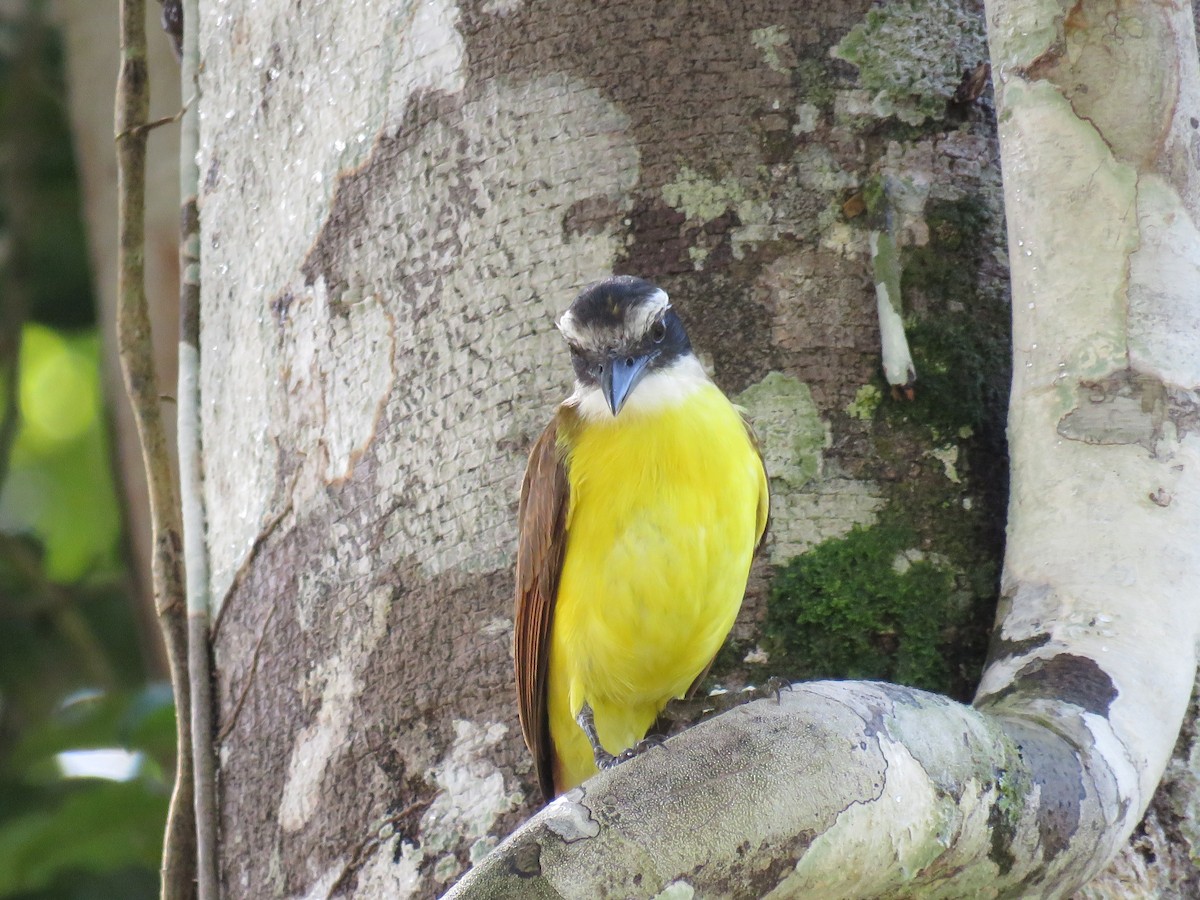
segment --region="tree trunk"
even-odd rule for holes
[[[718,675],[727,683],[768,673],[821,675],[826,645],[810,642],[814,572],[788,562],[810,548],[876,579],[865,593],[903,592],[907,609],[854,609],[862,630],[846,670],[968,696],[982,661],[982,620],[990,619],[1006,484],[1003,427],[1008,312],[999,172],[985,73],[984,17],[977,3],[850,3],[534,4],[513,0],[367,3],[277,1],[243,6],[201,2],[201,395],[215,640],[223,889],[227,896],[436,896],[533,812],[534,788],[516,720],[510,658],[515,501],[527,450],[569,387],[570,367],[552,321],[584,284],[616,270],[651,277],[669,292],[719,384],[750,410],[762,435],[773,494],[771,542]],[[1087,510],[1039,517],[1037,491],[1056,491],[1053,511],[1072,502],[1060,470],[1042,487],[1036,461],[1064,441],[1074,453],[1146,455],[1145,443],[1090,442],[1096,423],[1083,414],[1016,439],[1051,443],[1021,457],[1000,641],[983,691],[1016,718],[994,718],[904,687],[824,684],[735,711],[600,779],[573,811],[628,784],[686,786],[715,746],[741,770],[761,725],[825,734],[815,759],[839,772],[851,737],[863,732],[861,828],[878,817],[885,835],[904,785],[928,785],[916,762],[944,761],[949,780],[914,801],[914,814],[971,812],[962,830],[994,857],[972,877],[1059,890],[1098,869],[1145,806],[1183,712],[1178,676],[1189,666],[1197,622],[1186,612],[1159,633],[1107,638],[1142,583],[1078,600],[1115,620],[1034,622],[1022,611],[1066,590],[1042,562],[1078,558]],[[883,867],[871,846],[847,855],[813,852],[854,794],[848,780],[834,784],[809,832],[764,847],[777,861],[724,883],[730,896],[832,858],[862,859],[864,884],[886,891],[918,872],[937,882],[979,858],[941,833]],[[1152,469],[1114,486],[1133,508],[1142,560],[1161,558],[1163,519],[1190,516],[1189,475]],[[1144,688],[1130,672],[1167,638],[1186,645],[1171,672],[1172,690],[1150,724],[1129,713]],[[1086,409],[1095,392],[1133,410],[1152,387],[1074,363],[1067,389],[1052,396]],[[889,344],[907,324],[917,381],[890,392],[880,375],[880,316],[887,293]],[[1020,331],[1017,359],[1053,381],[1064,334]],[[1032,696],[1095,738],[1099,761],[1076,754],[1082,731],[1051,737],[1024,720]],[[895,288],[876,294],[879,246],[900,251],[907,317],[896,315]],[[1107,782],[1108,748],[1145,726],[1139,756]],[[723,828],[763,819],[758,810],[724,805],[710,815]],[[520,860],[551,891],[558,856]],[[688,871],[662,868],[637,886],[651,896]],[[1190,466],[1196,438],[1177,425],[1170,449]],[[900,731],[933,723],[926,746],[917,749]],[[1076,630],[1088,631],[1085,663],[1070,662]],[[1031,552],[1027,536],[1053,538],[1054,558]],[[1183,402],[1164,387],[1164,423]],[[974,795],[945,797],[973,772]],[[1073,774],[1086,799],[1061,793]],[[979,755],[962,758],[964,729]],[[1106,546],[1127,540],[1123,518]],[[1038,766],[1061,764],[1063,781]]]

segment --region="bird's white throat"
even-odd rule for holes
[[[621,410],[620,416],[635,415],[657,412],[680,404],[693,393],[712,383],[699,360],[689,352],[667,367],[650,372],[637,383]],[[614,418],[600,388],[595,385],[584,385],[576,382],[574,392],[565,400],[566,405],[574,407],[583,419],[591,421],[610,421]]]

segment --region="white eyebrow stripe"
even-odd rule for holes
[[[590,329],[581,329],[571,309],[564,312],[556,324],[560,332],[569,344],[593,352],[604,352],[613,346],[634,343],[643,338],[653,323],[671,308],[669,297],[663,289],[657,289],[636,307],[631,321],[627,321],[621,331],[614,333],[597,332]]]
[[[669,296],[660,287],[636,308],[635,315],[632,322],[627,322],[624,336],[629,341],[636,341],[643,337],[649,329],[652,322],[656,320],[670,308]]]
[[[578,345],[583,343],[582,337],[578,331],[576,322],[572,312],[569,308],[561,315],[556,324],[560,332],[568,343]]]

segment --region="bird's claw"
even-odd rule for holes
[[[781,703],[782,691],[793,691],[793,685],[789,680],[773,675],[768,678],[764,685],[760,686],[759,691],[765,696],[773,696],[777,703]]]
[[[606,753],[595,752],[595,760],[599,769],[604,770],[611,769],[638,756],[651,748],[664,746],[664,738],[656,736],[651,736],[640,741],[632,747],[626,749],[615,755]]]

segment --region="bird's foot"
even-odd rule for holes
[[[664,738],[656,736],[651,736],[640,741],[632,747],[626,749],[615,755],[602,750],[594,754],[598,768],[602,770],[610,769],[639,755],[652,748],[664,746]]]
[[[586,736],[593,751],[594,759],[598,769],[607,770],[631,759],[652,747],[662,746],[663,739],[656,736],[645,738],[632,747],[626,749],[615,755],[608,752],[602,745],[599,739],[594,720],[594,714],[589,704],[585,702],[576,718],[577,723]]]
[[[764,684],[757,687],[756,690],[764,699],[769,696],[773,696],[777,703],[781,703],[782,691],[793,691],[793,684],[788,680],[778,676],[770,676]]]

